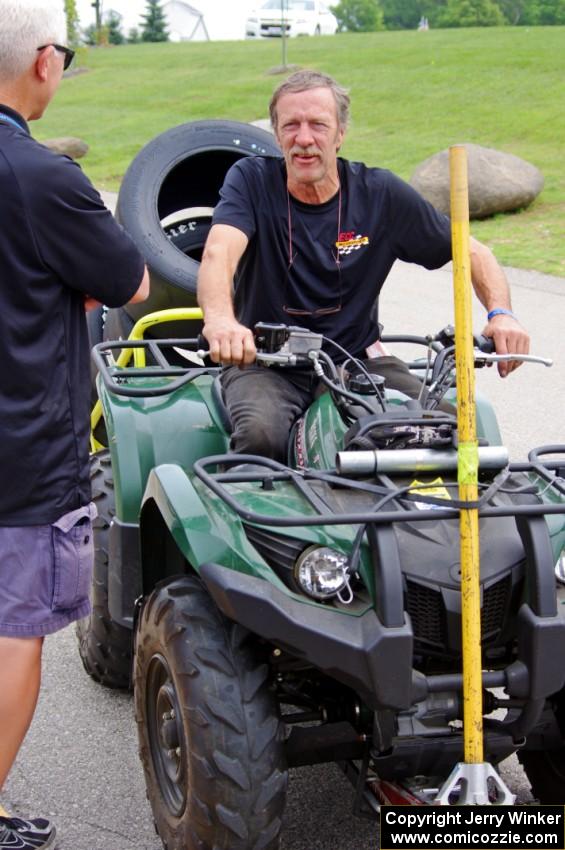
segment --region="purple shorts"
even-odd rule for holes
[[[94,553],[92,523],[96,515],[96,505],[91,504],[66,514],[50,525],[7,527],[0,526],[0,637],[38,637],[52,633],[89,614],[90,610],[89,594]]]

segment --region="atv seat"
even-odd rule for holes
[[[232,433],[233,427],[230,415],[224,399],[223,390],[219,373],[214,379],[211,390],[212,399],[220,419],[222,425],[228,435]]]

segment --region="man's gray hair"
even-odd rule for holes
[[[338,122],[341,129],[346,130],[349,120],[350,97],[347,90],[341,86],[331,77],[324,73],[312,70],[301,70],[294,73],[278,86],[272,96],[269,106],[269,110],[272,127],[276,130],[277,126],[277,103],[281,96],[291,93],[297,93],[317,88],[327,88],[331,90],[335,99]]]
[[[63,0],[0,0],[0,80],[15,80],[31,66],[37,55],[37,47],[51,43],[66,44],[66,22]]]

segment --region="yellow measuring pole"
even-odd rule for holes
[[[468,186],[466,149],[462,146],[452,146],[449,152],[451,196],[451,208],[456,350],[458,443],[458,479],[460,500],[476,501],[478,497],[478,446],[476,434],[476,419],[472,316],[471,272],[470,266]],[[480,601],[480,563],[478,510],[465,509],[460,511],[460,554],[461,562],[464,732],[464,758],[466,763],[479,764],[483,762],[482,675]]]

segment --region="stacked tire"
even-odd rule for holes
[[[280,152],[273,135],[264,129],[248,124],[225,120],[203,120],[182,124],[159,135],[146,145],[133,160],[122,181],[117,203],[116,217],[129,234],[144,257],[150,273],[151,293],[147,301],[125,307],[126,314],[134,321],[155,310],[196,306],[196,281],[203,248],[226,173],[235,162],[245,156],[278,156]],[[166,337],[196,335],[184,325],[181,329],[165,324],[162,333]],[[162,332],[156,327],[155,334]]]

